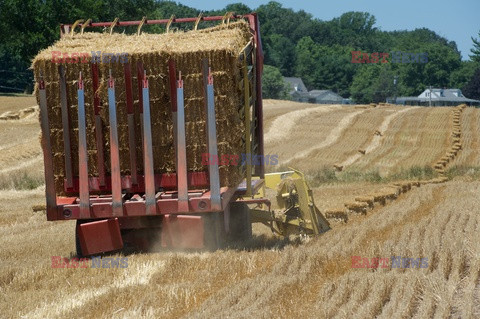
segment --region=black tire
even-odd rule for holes
[[[224,216],[223,212],[221,213],[207,213],[202,216],[204,223],[204,245],[207,250],[214,251],[219,249],[223,249],[226,245],[226,236],[224,224]]]
[[[230,205],[229,240],[233,242],[240,242],[245,243],[249,241],[252,237],[252,228],[249,209],[246,203],[238,202],[231,202]]]

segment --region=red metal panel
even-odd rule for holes
[[[187,175],[189,189],[206,189],[209,185],[209,181],[207,172],[189,172]],[[177,190],[177,178],[176,173],[166,174],[155,174],[155,185],[166,190]],[[122,177],[122,189],[129,189],[133,193],[141,193],[145,192],[144,175],[138,175],[137,185],[132,185],[130,174]],[[111,179],[107,177],[105,187],[100,186],[98,177],[89,177],[89,187],[91,192],[98,192],[100,191],[111,192]],[[66,189],[66,180],[64,185],[65,193],[73,195],[77,195],[79,190],[79,182],[78,177],[74,177],[73,182],[73,189]]]
[[[79,225],[78,233],[83,255],[90,255],[122,249],[123,245],[118,218],[113,219],[108,219],[86,223]]]
[[[204,223],[201,216],[179,215],[165,215],[162,223],[161,240],[162,247],[170,248],[193,249],[199,249],[204,248]]]
[[[202,193],[192,193],[196,195],[190,197],[188,203],[189,207],[188,212],[191,214],[199,214],[219,211],[212,208],[211,201],[211,195],[209,191]],[[92,197],[89,218],[99,218],[114,217],[111,202],[111,198],[107,197]],[[133,196],[131,200],[125,200],[123,207],[123,215],[127,217],[146,216],[146,207],[144,199],[139,196]],[[156,202],[156,215],[178,214],[178,199],[172,194],[166,194],[165,197],[159,196]],[[55,220],[67,220],[80,219],[80,210],[78,202],[75,200],[73,204],[58,205],[56,212],[58,216]],[[221,208],[223,211],[234,196],[234,188],[223,187],[220,192],[221,196]]]
[[[77,198],[75,197],[57,197],[57,205],[69,205],[75,203],[75,202]]]

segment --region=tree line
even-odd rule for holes
[[[377,27],[375,16],[365,12],[348,12],[328,21],[319,20],[303,10],[297,11],[283,7],[280,3],[273,1],[253,9],[241,3],[231,4],[220,10],[204,11],[203,15],[222,15],[229,10],[241,14],[257,11],[260,20],[265,59],[266,97],[282,97],[286,89],[277,83],[280,76],[293,76],[302,78],[308,89],[330,89],[345,97],[351,97],[358,103],[378,102],[394,95],[417,95],[427,87],[445,87],[462,89],[467,97],[480,99],[480,31],[477,39],[472,37],[472,54],[468,61],[463,61],[455,42],[448,40],[425,28],[408,31],[382,31]],[[117,17],[121,20],[140,20],[144,15],[149,19],[167,19],[173,14],[177,17],[197,17],[200,10],[170,1],[140,0],[86,0],[82,1],[64,0],[2,0],[0,4],[0,81],[0,91],[18,92],[31,90],[33,86],[33,76],[30,67],[31,61],[40,49],[46,48],[59,38],[59,23],[71,23],[80,18],[96,21],[112,21]],[[428,63],[352,63],[352,51],[359,51],[366,54],[401,52],[428,54]],[[146,32],[161,32],[161,26],[147,26],[142,29]],[[393,80],[396,76],[398,80],[396,87]]]

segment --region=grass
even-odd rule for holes
[[[447,177],[451,179],[455,177],[461,176],[465,176],[469,177],[473,179],[480,179],[480,167],[478,166],[457,165],[449,168],[446,172]]]
[[[10,190],[12,189],[17,190],[30,190],[35,189],[40,186],[44,184],[44,178],[43,174],[35,172],[19,171],[0,175],[0,190]]]
[[[394,174],[383,176],[376,170],[365,171],[349,170],[341,172],[336,172],[334,168],[324,167],[318,170],[309,172],[306,175],[307,179],[312,186],[318,186],[326,184],[339,184],[357,182],[385,183],[402,180],[420,180],[429,179],[437,177],[437,174],[433,168],[429,166],[414,166],[408,169],[404,169]]]

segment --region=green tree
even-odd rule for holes
[[[262,81],[262,92],[264,98],[279,99],[285,99],[287,96],[287,88],[284,81],[281,73],[278,68],[268,65],[264,65]]]
[[[296,57],[295,76],[301,77],[306,86],[310,89],[314,88],[315,82],[314,71],[317,63],[316,59],[319,55],[318,52],[318,48],[310,36],[302,38],[297,44],[296,49]]]
[[[295,62],[296,58],[295,47],[291,40],[282,35],[278,34],[272,34],[263,41],[264,47],[265,63],[271,65],[276,66],[281,72],[283,74],[287,76],[293,76],[294,72]]]
[[[449,87],[454,88],[459,88],[463,90],[465,86],[472,78],[477,68],[479,68],[480,64],[472,61],[461,61],[461,66],[455,70],[450,74],[450,83]]]
[[[471,51],[473,54],[474,55],[470,55],[471,60],[475,62],[480,63],[480,31],[478,32],[479,38],[477,39],[472,37],[473,45],[473,49],[472,47]]]
[[[389,97],[393,97],[395,93],[394,83],[393,82],[395,74],[390,64],[366,64],[361,65],[353,80],[351,88],[351,93],[353,98],[356,103],[368,103],[375,102],[373,103],[384,102]]]
[[[466,85],[462,91],[463,94],[468,98],[480,100],[480,68],[478,68],[470,80]]]

